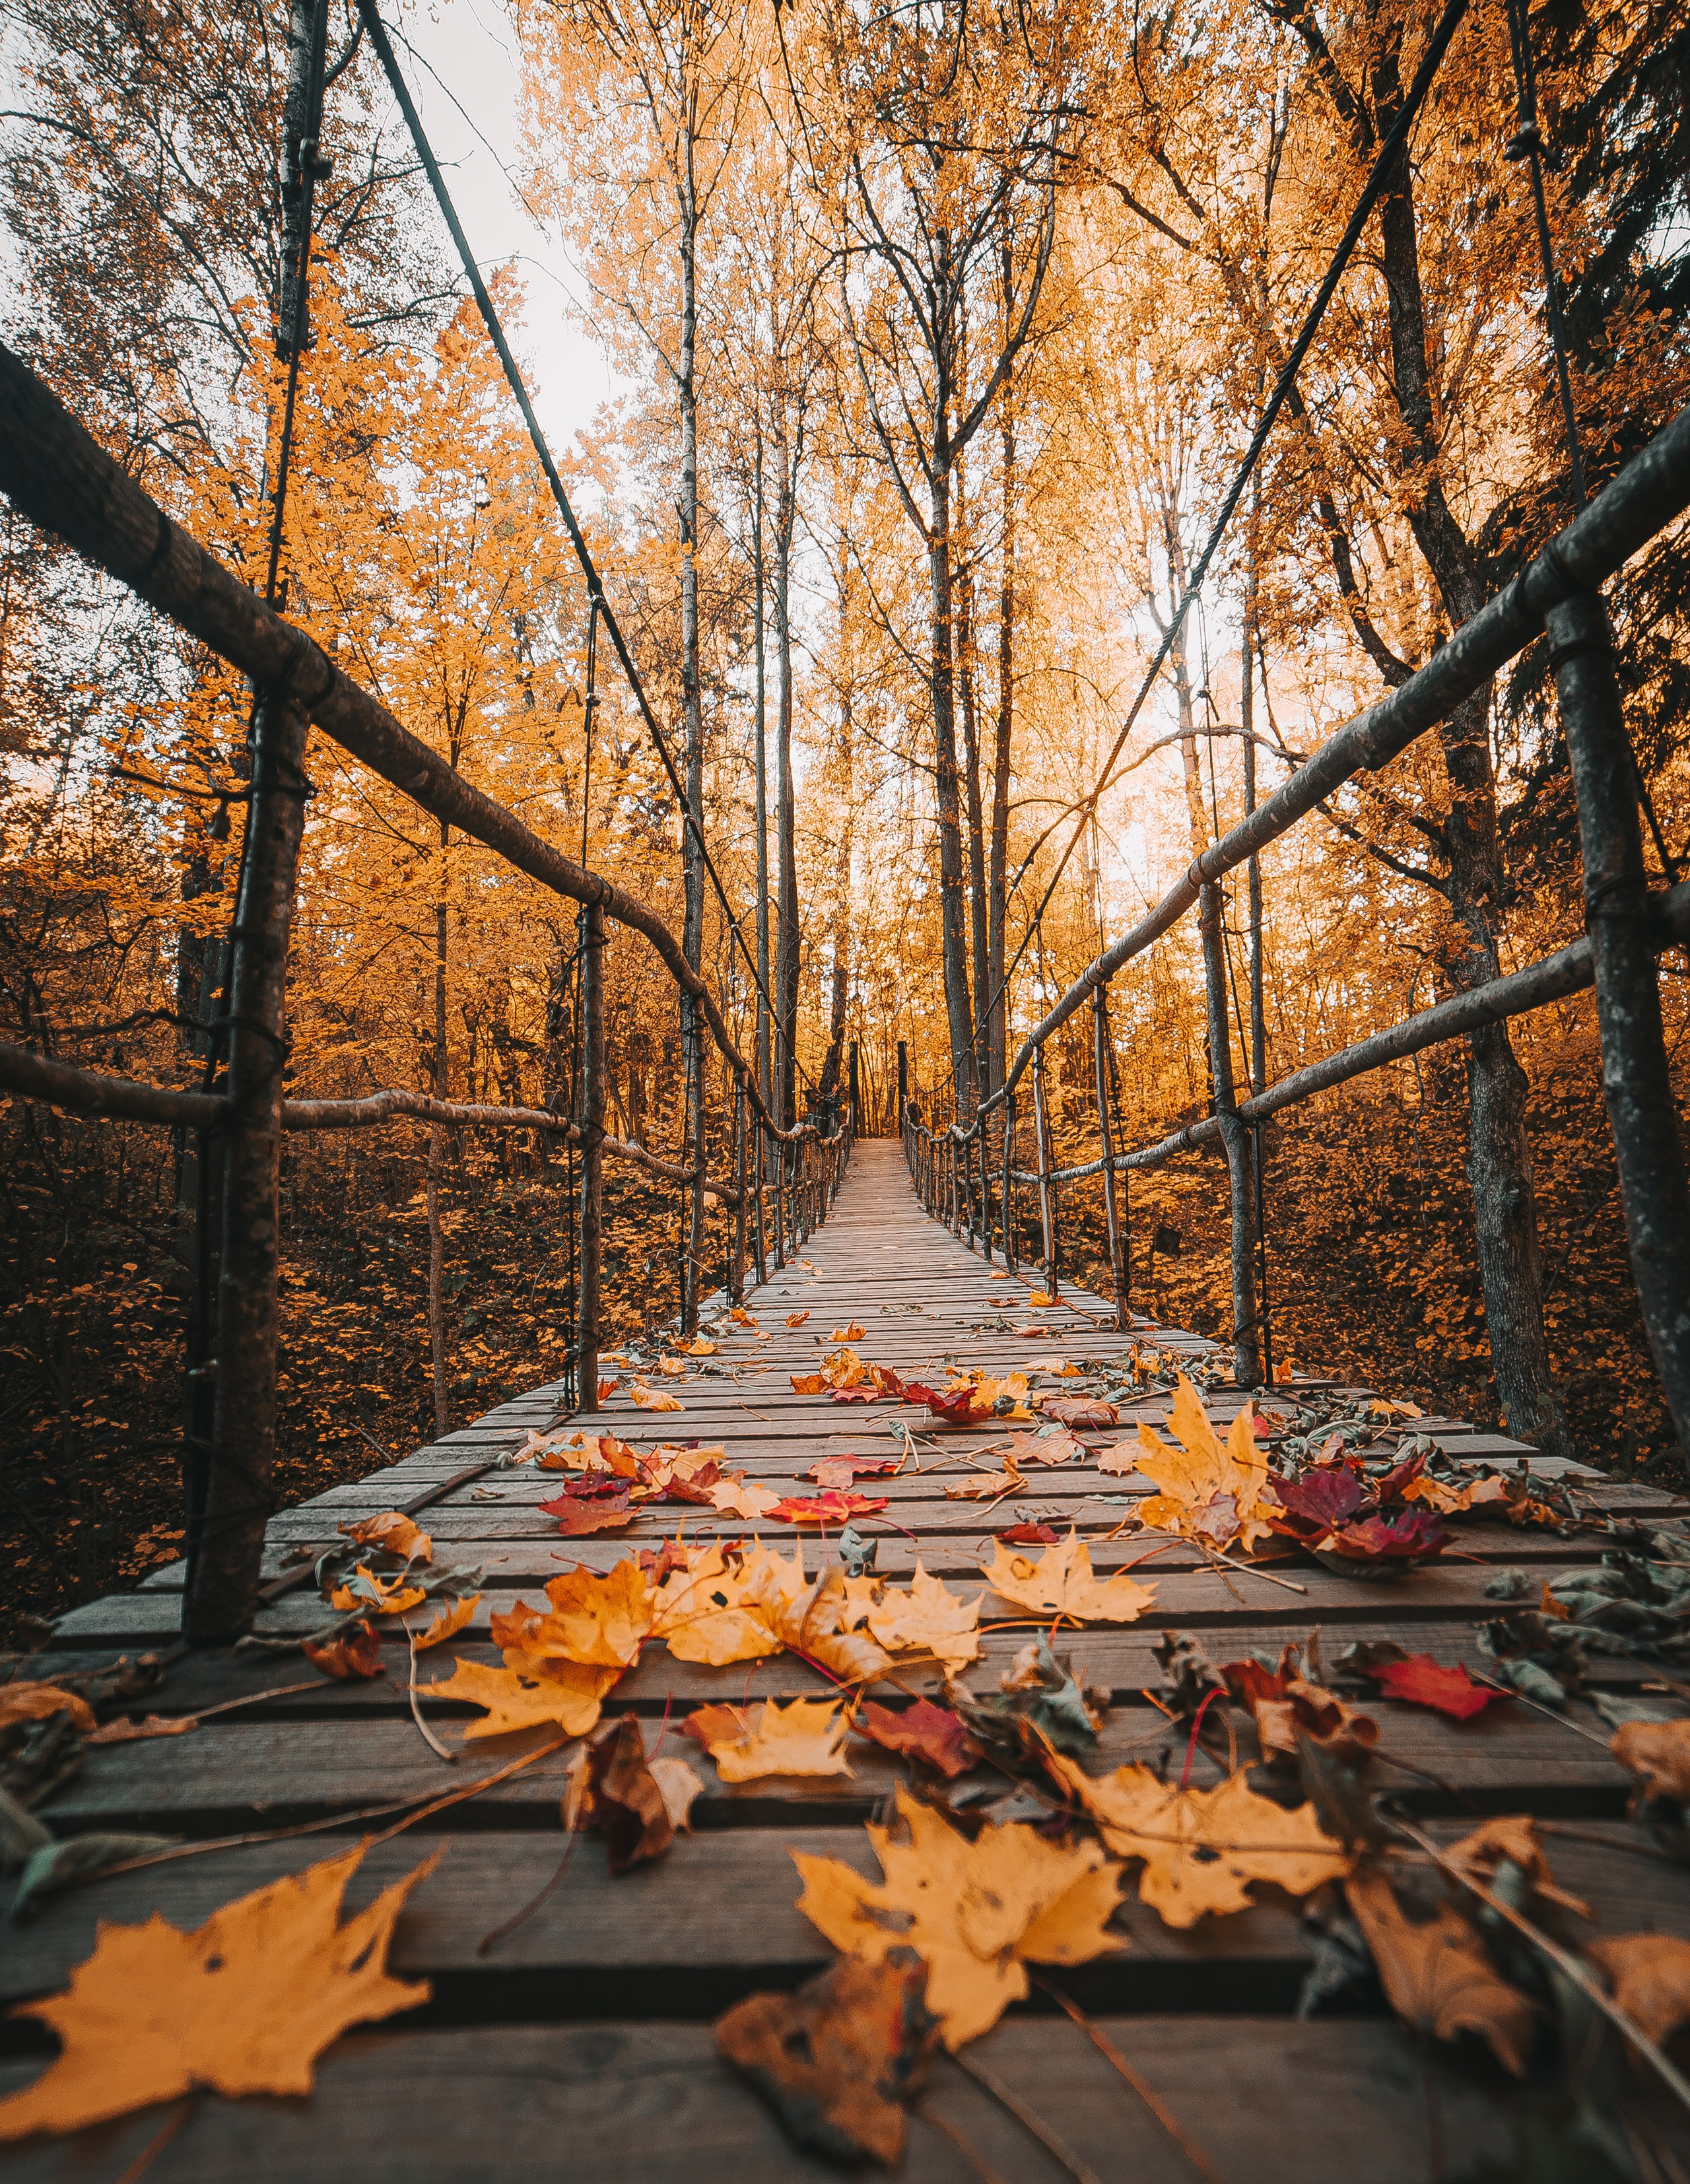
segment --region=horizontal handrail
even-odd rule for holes
[[[659,916],[638,898],[551,846],[494,799],[473,786],[333,663],[309,633],[278,614],[170,518],[68,412],[46,384],[0,342],[0,487],[36,525],[59,536],[248,677],[255,687],[291,698],[326,735],[433,816],[450,823],[553,891],[582,904],[601,904],[608,916],[646,938],[708,1025],[714,1042],[733,1071],[742,1075],[759,1124],[770,1136],[791,1143],[814,1134],[809,1123],[783,1129],[764,1104],[753,1069],[736,1048],[708,982],[687,961],[681,942]]]
[[[1003,1086],[981,1103],[983,1112],[1013,1093],[1035,1052],[1127,963],[1164,935],[1198,900],[1200,890],[1258,854],[1359,772],[1380,770],[1487,682],[1543,629],[1548,611],[1581,593],[1595,589],[1690,504],[1690,410],[1688,404],[1537,554],[1526,570],[1461,626],[1417,672],[1337,732],[1263,804],[1200,855],[1146,916],[1092,961],[1025,1039]]]

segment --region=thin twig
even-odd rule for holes
[[[1602,1831],[1534,1818],[1533,1825],[1537,1831],[1609,1849],[1646,1857],[1676,1866],[1682,1866],[1682,1860],[1656,1845],[1608,1834]]]
[[[1690,2083],[1637,2023],[1621,2009],[1577,1957],[1555,1942],[1526,1917],[1443,1852],[1411,1823],[1399,1819],[1393,1825],[1430,1856],[1446,1876],[1459,1883],[1542,1952],[1615,2028],[1648,2064],[1685,2108],[1690,2110]]]
[[[488,1953],[543,1905],[562,1882],[581,1831],[572,1829],[561,1860],[552,1875],[538,1892],[512,1917],[482,1936],[477,1945],[477,1953],[483,1956]]]
[[[923,2106],[915,2111],[926,2123],[941,2133],[952,2145],[984,2184],[1003,2184],[1003,2181],[977,2151],[958,2127],[947,2119]]]
[[[414,1721],[424,1740],[442,1760],[449,1764],[456,1764],[459,1754],[445,1747],[429,1727],[420,1710],[417,1675],[418,1634],[407,1624],[406,1632],[409,1646],[409,1695],[410,1709]]]
[[[1220,1549],[1208,1548],[1215,1559],[1243,1574],[1257,1577],[1298,1594],[1306,1596],[1309,1590],[1308,1586],[1280,1578],[1254,1566],[1234,1562]]]
[[[965,2053],[958,2053],[952,2059],[994,2098],[1035,2137],[1079,2184],[1102,2184],[1096,2172],[1075,2156],[1058,2134],[991,2070]]]
[[[1546,1703],[1531,1698],[1513,1687],[1468,1669],[1473,1681],[1524,1704],[1588,1741],[1597,1744],[1605,1751],[1610,1750],[1611,1739],[1589,1730]]]
[[[1051,1997],[1126,2080],[1197,2171],[1212,2184],[1223,2182],[1204,2153],[1187,2136],[1174,2116],[1146,2080],[1126,2060],[1077,2004],[1044,1976],[1033,1973],[1033,1982]]]
[[[137,2156],[125,2168],[116,2180],[116,2184],[137,2184],[158,2155],[178,2134],[188,2120],[195,2104],[194,2096],[190,2094],[176,2103],[158,2129]]]

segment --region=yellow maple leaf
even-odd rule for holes
[[[742,1565],[731,1568],[718,1547],[712,1546],[692,1552],[686,1571],[673,1571],[657,1592],[652,1635],[664,1639],[676,1659],[714,1666],[769,1657],[783,1650],[781,1640],[757,1602],[746,1602],[746,1582]]]
[[[786,1324],[790,1328],[795,1328],[803,1325],[811,1315],[809,1310],[789,1313],[786,1317]]]
[[[1059,1297],[1053,1293],[1042,1290],[1030,1291],[1027,1301],[1031,1306],[1037,1308],[1048,1307],[1059,1302]]]
[[[717,1481],[709,1490],[711,1506],[719,1512],[743,1518],[749,1523],[757,1523],[782,1499],[782,1496],[769,1489],[742,1479],[726,1479]]]
[[[459,1633],[470,1625],[481,1596],[478,1594],[457,1601],[444,1609],[422,1630],[414,1635],[417,1651],[426,1650]]]
[[[1067,1539],[1048,1547],[1037,1561],[996,1542],[993,1564],[984,1572],[993,1590],[1008,1600],[1042,1614],[1059,1613],[1076,1620],[1121,1623],[1135,1621],[1154,1601],[1155,1587],[1142,1585],[1126,1574],[1100,1580],[1093,1573],[1088,1550],[1072,1529]]]
[[[800,1395],[819,1395],[826,1390],[829,1384],[823,1373],[818,1372],[804,1374],[794,1374],[790,1376],[793,1393]]]
[[[745,1597],[756,1602],[772,1629],[788,1649],[805,1656],[842,1682],[867,1682],[880,1675],[888,1665],[888,1655],[872,1637],[845,1629],[850,1605],[843,1574],[836,1568],[810,1582],[804,1578],[801,1543],[790,1563],[759,1545],[744,1559]]]
[[[1203,1539],[1222,1549],[1236,1540],[1247,1549],[1272,1529],[1261,1494],[1270,1475],[1266,1453],[1254,1434],[1253,1416],[1248,1406],[1236,1417],[1223,1448],[1188,1376],[1179,1374],[1170,1418],[1180,1446],[1170,1446],[1148,1424],[1140,1424],[1137,1469],[1162,1490],[1140,1505],[1139,1516],[1146,1529],[1167,1530],[1182,1537]]]
[[[363,1845],[294,1875],[285,1875],[222,1908],[191,1933],[170,1925],[158,1914],[140,1926],[100,1923],[94,1953],[73,1971],[67,1992],[21,2008],[57,2033],[64,2049],[37,2080],[0,2103],[0,2141],[41,2131],[66,2132],[207,2088],[227,2096],[309,2094],[317,2058],[351,2025],[384,2019],[428,2000],[429,1983],[394,1980],[385,1970],[388,1943],[408,1893],[434,1870],[442,1852],[382,1892],[373,1903],[342,1925],[339,1916],[345,1890],[364,1853]]]
[[[403,1613],[427,1597],[424,1587],[406,1585],[403,1571],[386,1581],[371,1572],[365,1564],[357,1564],[352,1577],[331,1592],[329,1605],[342,1613],[363,1609],[386,1615]]]
[[[375,1546],[412,1561],[427,1562],[431,1559],[432,1539],[403,1513],[390,1511],[338,1528],[341,1534],[358,1546]]]
[[[679,1412],[686,1407],[680,1399],[663,1390],[654,1388],[636,1377],[631,1384],[629,1391],[631,1399],[637,1407],[652,1412]]]
[[[529,1622],[517,1642],[526,1653],[595,1666],[625,1667],[637,1658],[640,1645],[652,1627],[655,1603],[647,1578],[632,1557],[623,1557],[605,1574],[581,1567],[549,1581],[546,1588],[552,1612]]]
[[[836,1328],[831,1331],[830,1340],[836,1342],[848,1344],[864,1340],[866,1334],[866,1326],[853,1320],[843,1328]]]
[[[759,1714],[745,1724],[742,1734],[729,1740],[706,1743],[723,1781],[737,1783],[773,1775],[815,1776],[851,1774],[842,1748],[848,1726],[840,1701],[798,1698],[783,1706],[772,1700],[764,1701]]]
[[[583,1736],[598,1724],[603,1699],[623,1672],[614,1667],[594,1667],[529,1654],[508,1647],[501,1669],[459,1658],[452,1680],[437,1680],[425,1688],[437,1696],[464,1700],[486,1710],[486,1719],[470,1724],[464,1732],[466,1739],[503,1735],[536,1726],[556,1726],[570,1736]]]
[[[972,1843],[899,1784],[895,1793],[902,1833],[871,1825],[867,1830],[885,1876],[877,1885],[837,1860],[792,1852],[804,1888],[798,1906],[837,1949],[874,1962],[903,1943],[913,1947],[927,1964],[926,2003],[940,2021],[944,2044],[953,2051],[990,2029],[1007,2006],[1028,1993],[1026,1961],[1075,1965],[1127,1945],[1103,1930],[1117,1901],[1120,1870],[1095,1843],[1058,1847],[1023,1824],[985,1828]]]
[[[681,1346],[687,1354],[698,1357],[716,1355],[718,1346],[700,1334],[690,1343]]]
[[[1020,1474],[1015,1453],[1012,1450],[1005,1455],[1003,1472],[977,1472],[944,1484],[946,1498],[992,1500],[1020,1490],[1026,1484]]]
[[[932,1657],[953,1672],[979,1657],[978,1622],[981,1596],[966,1602],[926,1571],[918,1554],[909,1589],[887,1587],[864,1620],[873,1639],[893,1653],[916,1651]],[[848,1619],[857,1610],[849,1589],[853,1581],[847,1580],[846,1613]]]
[[[1171,1927],[1187,1928],[1207,1913],[1226,1914],[1248,1907],[1251,1882],[1272,1882],[1298,1897],[1348,1872],[1352,1860],[1342,1844],[1322,1831],[1311,1804],[1288,1810],[1250,1790],[1243,1768],[1212,1789],[1170,1787],[1142,1764],[1122,1765],[1109,1776],[1093,1779],[1076,1761],[1052,1752],[1046,1763],[1070,1786],[1097,1821],[1107,1847],[1120,1857],[1144,1859],[1139,1896]]]

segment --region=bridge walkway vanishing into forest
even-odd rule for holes
[[[307,2099],[197,2098],[147,2170],[153,2184],[286,2179],[320,2184],[685,2182],[718,2176],[746,2184],[839,2173],[795,2151],[760,2098],[714,2052],[711,2020],[747,1993],[797,1984],[831,1959],[796,1903],[795,1847],[876,1870],[862,1825],[912,1769],[884,1748],[853,1740],[848,1776],[725,1784],[680,1722],[698,1703],[824,1691],[822,1678],[792,1655],[717,1669],[681,1663],[653,1643],[608,1701],[705,1779],[692,1823],[664,1858],[611,1880],[599,1836],[576,1836],[560,1885],[503,1938],[487,1942],[558,1874],[564,1750],[371,1847],[347,1899],[353,1908],[438,1848],[447,1853],[399,1919],[391,1969],[431,1983],[429,2003],[331,2048]],[[1294,2018],[1314,1946],[1300,1907],[1270,1887],[1253,1909],[1172,1930],[1127,1881],[1116,1923],[1128,1949],[1054,1977],[1137,2070],[1188,2143],[1182,2147],[1078,2025],[1041,1997],[936,2070],[913,2111],[903,2173],[916,2184],[1085,2176],[1189,2184],[1192,2148],[1228,2184],[1421,2184],[1440,2133],[1449,2174],[1506,2148],[1508,2080],[1472,2043],[1425,2048],[1387,2014]],[[538,1731],[461,1745],[471,1709],[423,1697],[421,1713],[457,1759],[442,1764],[410,1718],[406,1645],[388,1624],[384,1678],[312,1686],[207,1719],[193,1733],[87,1748],[81,1770],[38,1809],[54,1832],[136,1831],[206,1840],[324,1822],[328,1830],[165,1862],[75,1889],[5,1935],[0,1981],[8,2002],[52,1993],[92,1950],[97,1919],[196,1926],[222,1904],[392,1825],[395,1802],[458,1792],[547,1741]],[[887,1403],[841,1407],[791,1389],[854,1319],[859,1354],[911,1377],[956,1363],[1049,1375],[1059,1360],[1100,1365],[1148,1343],[1198,1356],[1209,1346],[1145,1322],[1117,1334],[1111,1308],[1079,1291],[1031,1318],[1027,1290],[920,1212],[895,1140],[859,1143],[831,1218],[748,1304],[760,1329],[716,1322],[717,1351],[678,1383],[684,1412],[653,1415],[613,1395],[601,1422],[639,1448],[697,1435],[754,1479],[793,1492],[822,1455],[899,1453],[918,1410]],[[1446,1663],[1468,1658],[1494,1568],[1516,1564],[1535,1581],[1598,1557],[1599,1541],[1496,1524],[1464,1527],[1457,1552],[1387,1585],[1349,1581],[1302,1559],[1217,1568],[1181,1544],[1154,1558],[1155,1604],[1134,1625],[1067,1633],[1082,1682],[1111,1693],[1091,1771],[1159,1752],[1157,1639],[1189,1630],[1219,1663],[1320,1629],[1328,1661],[1352,1640],[1393,1637]],[[1381,1699],[1381,1780],[1446,1841],[1486,1814],[1528,1812],[1572,1829],[1548,1842],[1558,1880],[1591,1901],[1604,1933],[1649,1928],[1690,1938],[1690,1870],[1600,1845],[1646,1839],[1624,1819],[1627,1786],[1592,1707],[1572,1709],[1591,1736],[1516,1702],[1465,1724]],[[919,1429],[914,1466],[883,1482],[887,1516],[859,1520],[888,1575],[925,1566],[953,1585],[976,1575],[993,1528],[1038,1517],[1080,1528],[1103,1572],[1143,1556],[1145,1540],[1112,1538],[1147,1482],[1070,1462],[990,1513],[942,1492],[1003,1430]],[[579,1562],[600,1571],[684,1525],[693,1540],[748,1529],[708,1509],[657,1510],[618,1536],[566,1542],[536,1507],[560,1482],[531,1468],[491,1469],[439,1500],[425,1518],[441,1560],[481,1563],[486,1580],[472,1628],[420,1660],[425,1685],[462,1658],[494,1663],[487,1618]],[[556,1418],[556,1389],[541,1388],[382,1471],[277,1514],[269,1527],[267,1569],[483,1462],[497,1464]],[[181,1566],[68,1615],[31,1674],[70,1674],[175,1635]],[[8,2153],[17,2184],[113,2184],[172,2120],[159,2109]],[[299,1680],[297,1655],[187,1652],[127,1713],[189,1714]],[[1592,1511],[1668,1521],[1687,1507],[1670,1495],[1552,1465]],[[1446,1419],[1416,1422],[1458,1457],[1504,1458],[1518,1446]],[[989,1692],[1030,1632],[994,1630],[964,1681]],[[323,1607],[303,1589],[273,1602],[260,1627],[292,1635],[321,1624]],[[1169,1410],[1158,1389],[1089,1440],[1113,1446]],[[1649,1670],[1602,1656],[1598,1684],[1635,1691]],[[25,2083],[40,2064],[26,2057],[0,2064],[0,2091]],[[1226,1743],[1198,1752],[1194,1781],[1225,1772]],[[1217,1423],[1234,1416],[1241,1397],[1221,1387],[1207,1399]],[[953,1796],[998,1782],[987,1767],[949,1786]],[[1187,1733],[1170,1725],[1159,1744],[1178,1767]],[[1012,2109],[1066,2147],[1059,2161]],[[1298,1382],[1282,1398],[1310,1400],[1329,1384]],[[891,1704],[937,1677],[906,1674]],[[1654,2114],[1676,2142],[1686,2119]],[[807,1568],[834,1550],[808,1539]]]

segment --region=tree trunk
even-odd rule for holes
[[[783,415],[776,444],[781,460],[781,477],[776,511],[772,593],[777,648],[777,762],[779,778],[777,813],[776,1024],[776,1112],[784,1127],[796,1120],[796,1049],[801,960],[795,841],[795,792],[792,777],[793,676],[790,599],[791,554],[795,504]]]
[[[443,1242],[440,1216],[440,1184],[444,1159],[446,1136],[444,1126],[436,1122],[430,1128],[425,1182],[425,1203],[428,1242],[427,1316],[436,1433],[442,1435],[452,1430],[448,1378],[448,1372],[442,1287]],[[449,1096],[447,1037],[448,906],[442,896],[435,905],[434,1026],[431,1073],[433,1097],[444,1100]],[[442,822],[440,831],[442,884],[450,827]]]
[[[1016,446],[1010,380],[1004,388],[1002,437],[1003,532],[998,638],[998,699],[992,777],[992,811],[989,852],[988,976],[991,995],[998,995],[1003,983],[1006,950],[1009,788],[1015,682]],[[988,1090],[996,1092],[1007,1075],[1007,1028],[1008,995],[998,998],[988,1027]]]
[[[754,749],[756,854],[756,942],[759,990],[757,1000],[757,1082],[759,1093],[765,1104],[772,1101],[770,1008],[765,995],[772,995],[767,825],[765,582],[763,491],[763,445],[759,429],[756,445],[753,547],[755,695]],[[756,1134],[758,1175],[765,1173],[764,1139],[760,1130]]]
[[[955,1112],[959,1117],[972,1102],[973,1045],[969,985],[967,933],[964,911],[959,780],[955,722],[948,458],[935,462],[931,482],[931,518],[927,542],[931,593],[931,688],[934,726],[941,888],[942,962]]]
[[[961,701],[969,868],[969,916],[976,1044],[974,1064],[976,1085],[984,1088],[988,1078],[987,1028],[990,1004],[987,861],[977,711],[972,570],[965,564],[958,573],[958,674]]]

